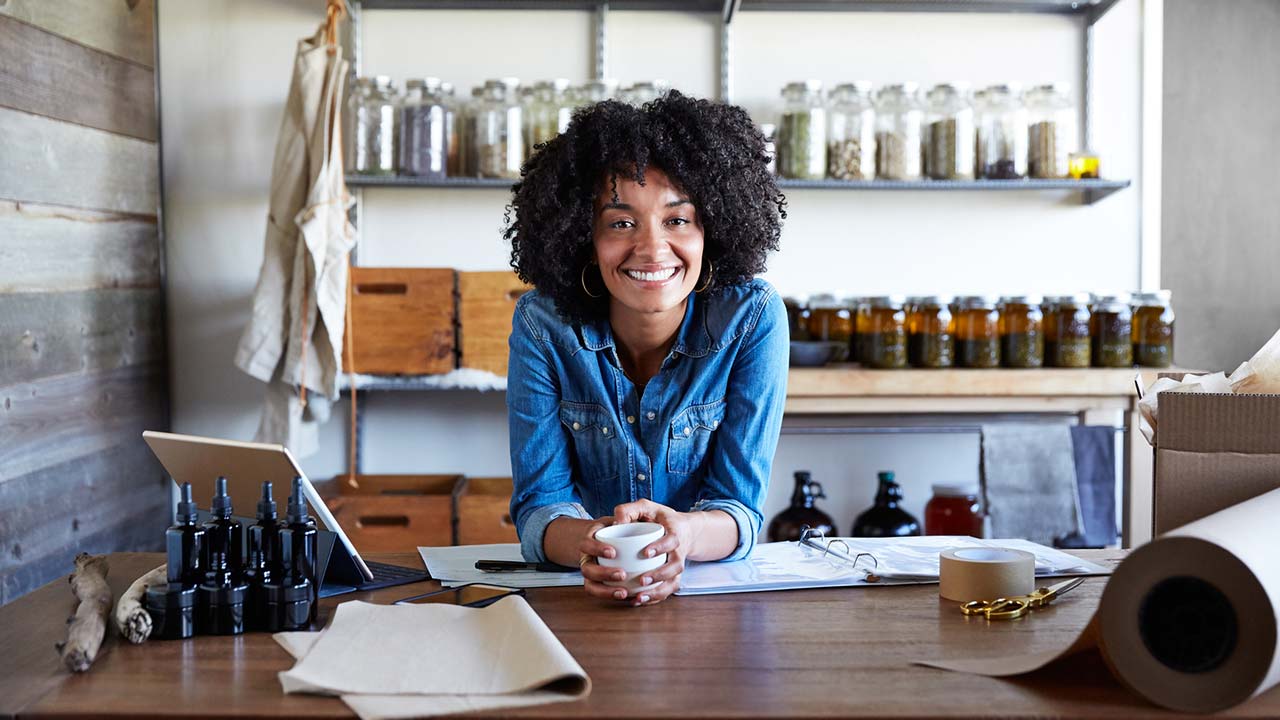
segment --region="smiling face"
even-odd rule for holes
[[[643,186],[628,178],[618,177],[615,196],[607,182],[597,198],[594,240],[596,259],[612,304],[641,314],[664,313],[682,308],[684,301],[700,282],[704,244],[703,230],[694,206],[662,170],[651,167],[645,170],[645,182]]]

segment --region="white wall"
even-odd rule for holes
[[[159,9],[174,424],[175,430],[247,439],[256,427],[260,386],[234,369],[230,358],[247,314],[261,251],[270,163],[296,39],[312,32],[324,13],[320,0],[229,0],[223,3],[167,2]],[[864,192],[793,191],[782,246],[765,277],[785,293],[1048,292],[1133,287],[1138,283],[1141,2],[1123,0],[1098,26],[1094,148],[1103,154],[1104,175],[1134,178],[1134,186],[1090,207],[1070,193]],[[1011,15],[743,12],[735,19],[735,99],[765,122],[782,83],[796,79],[896,81],[1067,81],[1080,88],[1081,21],[1057,16]],[[584,12],[455,12],[367,11],[364,16],[363,73],[408,77],[434,74],[463,87],[496,76],[587,78],[591,70],[591,16]],[[977,479],[977,439],[964,435],[782,438],[766,515],[785,507],[794,469],[811,469],[832,497],[825,505],[843,528],[869,503],[878,469],[895,469],[906,487],[909,508],[920,510],[932,482]],[[366,471],[508,474],[505,408],[502,394],[452,393],[367,396]],[[500,190],[407,190],[365,190],[361,264],[505,269],[507,250],[498,233],[507,196]],[[623,82],[663,77],[682,90],[707,96],[716,92],[718,31],[713,15],[614,12],[609,14],[609,72]],[[324,432],[323,451],[303,463],[313,477],[331,476],[345,467],[344,413]]]

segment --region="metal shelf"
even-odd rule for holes
[[[349,174],[345,176],[346,186],[355,188],[368,187],[439,188],[495,188],[510,190],[515,181],[506,179],[462,177],[434,178],[407,176],[388,176]]]
[[[738,11],[869,12],[947,12],[1028,13],[1102,16],[1118,0],[742,0],[738,2],[721,0],[608,0],[610,10],[631,11],[674,11],[724,13],[727,5],[736,5]],[[441,9],[472,10],[594,10],[601,4],[600,0],[354,0],[367,9],[436,10]]]

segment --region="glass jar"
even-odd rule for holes
[[[916,84],[908,82],[883,86],[876,94],[875,106],[876,118],[876,177],[881,179],[900,180],[919,180],[922,174],[922,134],[923,112],[918,97]]]
[[[1045,301],[1051,305],[1051,312],[1045,316],[1045,365],[1049,367],[1066,368],[1088,368],[1091,363],[1091,348],[1089,296],[1083,292],[1077,294],[1053,296]]]
[[[977,133],[977,161],[980,177],[987,179],[1020,179],[1027,175],[1027,131],[1026,112],[1018,96],[1017,87],[1009,84],[993,85],[985,89],[976,113]]]
[[[406,80],[406,92],[400,107],[400,157],[399,163],[401,174],[438,179],[447,176],[448,148],[448,121],[445,99],[441,93],[441,81],[436,78]]]
[[[474,110],[474,133],[472,137],[473,156],[476,162],[477,176],[487,178],[518,179],[524,158],[523,124],[522,120],[523,110],[518,98],[519,81],[513,77],[499,80],[489,80],[485,82],[479,100]]]
[[[872,180],[875,176],[875,111],[870,95],[870,82],[857,82],[838,85],[830,94],[827,160],[827,174],[830,178],[846,180]]]
[[[1029,125],[1028,132],[1028,172],[1030,177],[1052,179],[1070,177],[1070,156],[1076,149],[1077,137],[1076,122],[1077,112],[1070,98],[1067,87],[1062,84],[1047,84],[1033,87],[1027,91],[1024,97]]]
[[[1097,153],[1087,150],[1071,153],[1068,159],[1070,176],[1074,179],[1100,179],[1100,159]]]
[[[789,83],[782,91],[784,102],[777,138],[777,162],[779,175],[784,178],[812,180],[823,179],[826,173],[827,161],[827,113],[822,96],[822,82],[815,80]]]
[[[933,484],[932,489],[933,495],[925,507],[925,535],[934,535],[983,537],[984,518],[979,500],[980,490],[978,484]]]
[[[453,83],[443,82],[440,85],[440,92],[444,105],[445,112],[446,158],[446,175],[452,177],[459,177],[464,175],[464,164],[465,154],[463,126],[463,116],[464,104],[456,97]]]
[[[852,342],[854,323],[848,307],[831,294],[820,294],[809,297],[807,308],[801,315],[803,329],[811,340],[841,344],[842,350],[836,352],[833,362],[842,362],[847,360],[848,350]]]
[[[851,533],[851,537],[900,537],[920,535],[920,525],[916,518],[900,507],[903,497],[901,487],[894,481],[894,472],[879,472],[878,477],[878,488],[873,506],[859,515],[856,519]]]
[[[849,307],[854,319],[854,333],[851,352],[851,361],[859,363],[865,366],[870,364],[868,353],[869,344],[867,339],[871,332],[871,309],[869,297],[850,298]]]
[[[938,84],[927,94],[926,128],[925,135],[926,147],[924,163],[927,175],[933,179],[956,180],[973,180],[975,134],[974,111],[965,86],[958,84]]]
[[[1091,312],[1091,361],[1093,367],[1104,367],[1127,368],[1133,366],[1132,319],[1132,312],[1129,304],[1130,296],[1127,292],[1094,296]]]
[[[535,84],[532,89],[532,96],[526,110],[524,121],[526,153],[532,155],[536,147],[554,138],[566,129],[571,118],[574,107],[568,100],[569,80],[561,78],[549,81],[542,81]]]
[[[964,368],[994,368],[1000,366],[999,327],[999,315],[995,301],[992,297],[975,295],[957,298],[955,342],[955,365]]]
[[[1174,313],[1171,303],[1171,290],[1160,290],[1159,291],[1138,293],[1134,295],[1132,303],[1133,307],[1132,328],[1133,360],[1139,366],[1168,368],[1172,365],[1174,337]]]
[[[947,368],[953,365],[955,323],[949,304],[951,299],[935,295],[916,297],[908,310],[907,323],[907,352],[909,366],[917,368]]]
[[[596,80],[588,81],[578,88],[576,99],[580,106],[589,105],[615,98],[618,90],[618,84],[616,80]]]
[[[906,328],[906,316],[903,296],[891,295],[869,298],[869,332],[861,338],[865,347],[864,351],[868,366],[879,369],[895,369],[907,367]]]
[[[1042,330],[1043,316],[1040,306],[1042,298],[1037,295],[1002,296],[999,307],[999,329],[1002,366],[1010,368],[1037,368],[1043,366],[1044,348],[1044,339]]]
[[[621,91],[619,99],[628,103],[639,106],[658,99],[667,93],[670,84],[663,80],[637,82]]]
[[[810,471],[798,471],[794,473],[795,485],[789,507],[773,518],[768,527],[767,536],[769,542],[791,542],[798,541],[805,526],[822,533],[826,536],[834,536],[836,532],[833,518],[815,506],[815,500],[827,498],[820,482],[812,481]]]
[[[783,301],[787,313],[789,330],[789,336],[791,341],[808,341],[807,329],[801,329],[801,316],[804,310],[804,306],[802,302],[796,298],[792,297],[786,297]]]
[[[389,76],[377,76],[371,80],[367,78],[358,78],[356,90],[351,97],[351,115],[353,119],[352,150],[347,166],[351,172],[366,175],[395,175],[397,171],[399,130],[398,99],[395,88]]]
[[[764,138],[764,149],[767,160],[766,169],[771,175],[777,175],[776,152],[776,142],[777,128],[776,124],[770,123],[763,123],[759,127],[761,133]]]

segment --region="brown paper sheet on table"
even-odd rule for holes
[[[1002,678],[1030,672],[1080,651],[1097,646],[1111,671],[1123,684],[1154,703],[1178,711],[1207,713],[1233,707],[1280,683],[1280,551],[1280,490],[1275,490],[1171,531],[1134,551],[1117,567],[1105,590],[1096,614],[1073,643],[1062,650],[1015,656],[917,662],[929,667]],[[1234,624],[1235,630],[1203,631],[1198,638],[1185,633],[1186,627],[1227,628]],[[1161,660],[1151,648],[1165,648]],[[1154,619],[1161,617],[1170,622],[1159,626]]]
[[[273,637],[298,660],[293,669],[279,674],[285,693],[300,692],[337,695],[364,720],[423,717],[569,701],[589,695],[591,685],[586,673],[521,597],[509,597],[483,609],[444,605],[385,606],[353,601],[339,605],[331,625],[321,632],[279,633]]]

